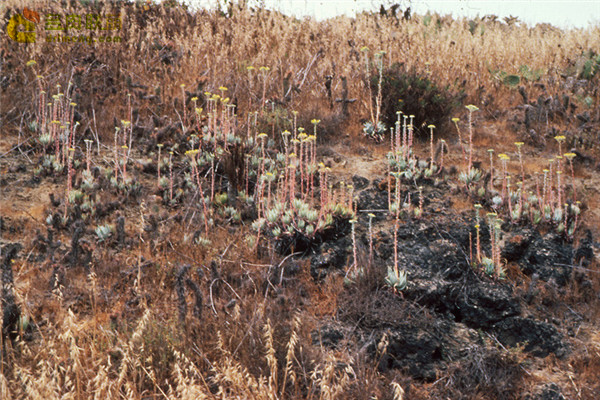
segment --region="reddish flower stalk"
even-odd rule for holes
[[[433,135],[433,131],[435,127],[435,125],[431,124],[427,126],[430,130],[430,168],[434,167],[433,166],[434,160],[434,154]]]
[[[88,139],[86,139],[84,140],[86,147],[86,170],[89,175],[90,172],[90,156],[92,141]]]
[[[472,232],[469,232],[469,259],[471,264],[473,264],[472,244]]]
[[[115,180],[119,181],[118,180],[119,165],[118,144],[118,137],[119,127],[115,127],[114,144],[114,151],[113,149],[114,156],[114,166],[115,164],[114,170]]]
[[[408,116],[407,115],[403,115],[403,119],[404,119],[403,123],[402,132],[402,145],[403,157],[404,161],[407,161],[408,146],[407,131],[407,120]]]
[[[576,192],[574,176],[573,159],[576,155],[575,153],[566,153],[565,152],[564,157],[568,159],[570,166],[572,182],[573,196],[573,201],[577,203],[577,196]]]
[[[200,193],[201,200],[203,207],[203,217],[204,221],[205,233],[206,235],[208,232],[208,212],[206,203],[200,179],[200,176],[195,163],[192,164],[192,165],[195,172],[196,179],[199,195]]]
[[[387,167],[388,171],[387,176],[387,180],[388,186],[387,184],[388,190],[388,209],[391,209],[391,168],[389,164],[389,162]]]
[[[170,201],[174,200],[173,199],[173,182],[172,163],[172,157],[173,153],[172,150],[169,154],[169,164],[170,184],[169,191],[170,197]]]
[[[157,186],[160,186],[160,182],[161,164],[161,150],[163,146],[163,144],[157,144],[158,150],[158,154],[157,173]]]
[[[399,272],[398,269],[398,238],[399,216],[399,210],[400,208],[398,204],[397,210],[396,208],[394,227],[394,273],[395,273],[397,277]]]

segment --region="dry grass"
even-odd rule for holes
[[[354,19],[341,17],[318,23],[310,18],[299,20],[261,9],[255,11],[234,7],[230,18],[213,11],[203,11],[190,15],[176,7],[151,6],[148,10],[134,6],[112,7],[106,5],[101,9],[105,14],[117,12],[124,22],[119,34],[126,39],[120,45],[100,46],[93,52],[98,64],[87,67],[106,83],[118,86],[116,93],[108,95],[105,101],[117,108],[94,105],[102,134],[107,135],[112,131],[112,118],[102,118],[124,111],[126,103],[122,89],[126,80],[147,86],[146,93],[160,92],[167,111],[173,106],[166,99],[181,98],[180,84],[186,84],[186,90],[216,91],[221,84],[229,88],[228,95],[237,103],[241,122],[246,120],[244,114],[262,101],[263,83],[267,98],[286,101],[289,109],[301,111],[321,110],[322,114],[329,114],[324,83],[327,75],[333,75],[333,98],[340,97],[342,75],[348,78],[350,96],[360,98],[351,108],[355,121],[367,117],[368,103],[364,59],[360,49],[366,45],[372,53],[385,50],[384,64],[399,62],[431,77],[440,86],[463,90],[468,96],[465,103],[503,108],[513,102],[516,93],[496,80],[489,70],[502,70],[516,74],[521,65],[544,71],[542,80],[551,94],[559,89],[560,77],[578,58],[582,50],[598,48],[599,27],[564,31],[544,25],[533,28],[522,25],[483,21],[473,35],[466,20],[454,20],[434,15],[428,26],[419,15],[403,23],[377,15],[363,14]],[[64,82],[89,54],[87,47],[41,43],[25,46],[9,42],[6,46],[7,56],[19,59],[36,59],[40,65],[38,70],[48,87]],[[62,7],[51,1],[32,1],[30,5],[41,13],[57,8],[66,14],[83,11],[80,7]],[[33,83],[25,68],[19,68],[18,78],[29,92]],[[91,114],[92,98],[85,98],[79,108]],[[4,104],[3,113],[16,105],[23,107],[31,100],[28,94],[24,103]],[[21,4],[8,2],[3,5],[8,10],[17,9]],[[271,69],[266,74],[258,70],[263,65]],[[147,111],[141,101],[140,112]],[[254,66],[256,70],[248,71],[247,66]],[[290,85],[301,91],[288,90]],[[290,100],[283,98],[290,91]]]
[[[211,236],[213,246],[203,248],[183,239],[193,232],[181,210],[160,220],[161,202],[148,195],[142,208],[132,200],[118,205],[126,219],[126,231],[133,239],[119,250],[94,247],[92,271],[65,267],[66,259],[37,262],[24,256],[14,263],[16,300],[35,325],[21,331],[16,341],[2,343],[0,397],[4,399],[275,399],[298,398],[315,399],[370,398],[391,399],[444,397],[470,385],[474,397],[503,388],[490,375],[499,370],[512,382],[523,384],[516,355],[474,355],[469,365],[453,366],[457,380],[446,374],[436,385],[419,385],[395,372],[380,373],[375,362],[348,343],[346,348],[331,350],[314,345],[310,334],[319,318],[338,315],[343,287],[339,276],[315,284],[302,264],[293,284],[272,284],[272,273],[280,261],[268,247],[262,257],[243,244],[252,231],[243,225],[236,232],[217,226]],[[123,43],[91,49],[85,45],[38,43],[25,45],[2,39],[2,70],[9,70],[5,86],[3,76],[0,107],[2,138],[11,137],[17,146],[36,141],[25,125],[36,118],[38,85],[47,90],[76,81],[82,135],[91,140],[97,134],[103,147],[93,163],[105,166],[113,155],[103,146],[112,144],[115,122],[127,118],[129,92],[140,131],[135,134],[138,144],[158,135],[154,128],[177,122],[183,109],[181,83],[189,98],[226,86],[228,95],[237,106],[239,132],[246,133],[250,116],[260,110],[262,126],[271,129],[289,124],[297,110],[299,123],[309,130],[312,117],[323,120],[323,136],[347,141],[341,145],[352,151],[362,146],[361,121],[369,117],[369,98],[362,46],[373,52],[384,50],[386,65],[399,62],[429,77],[439,85],[466,94],[465,102],[479,105],[486,118],[504,118],[495,111],[519,105],[519,93],[498,81],[489,71],[500,69],[513,74],[523,65],[544,71],[539,84],[524,83],[532,99],[544,90],[556,96],[563,91],[561,75],[574,65],[582,50],[599,50],[600,27],[563,31],[547,26],[530,27],[483,20],[472,34],[467,21],[434,16],[428,25],[420,15],[402,22],[372,14],[336,18],[321,22],[310,19],[297,20],[274,12],[233,6],[230,17],[213,10],[190,14],[178,7],[136,4],[113,5],[102,3],[100,13],[118,13],[123,21]],[[573,369],[582,372],[572,378],[580,398],[593,398],[600,359],[597,330],[590,321],[588,347],[573,360]],[[181,265],[189,263],[205,297],[202,318],[188,313],[178,320],[175,277]],[[489,145],[510,146],[519,137],[500,122],[475,139],[476,154],[485,164]],[[14,219],[23,231],[8,234],[6,240],[23,240],[26,254],[35,250],[32,232],[45,227],[42,219]],[[90,11],[76,2],[30,1],[27,5],[38,12],[84,13]],[[331,108],[325,84],[327,76],[332,76],[332,99],[342,97],[342,77],[347,78],[349,97],[359,100],[350,106],[351,116],[345,119],[338,104]],[[0,5],[3,27],[10,15],[24,7],[20,1],[9,0]],[[138,221],[147,221],[151,216],[160,219],[156,233],[145,233]],[[64,275],[63,287],[47,288],[54,267]],[[535,149],[526,163],[527,172],[540,169]],[[35,59],[39,80],[24,63]],[[68,244],[71,232],[61,231],[56,239]],[[481,366],[482,376],[471,377],[468,367]],[[453,144],[448,162],[457,161],[459,149]],[[578,288],[564,299],[575,307]],[[186,295],[187,309],[193,309],[193,295]],[[47,203],[47,193],[30,201]],[[2,214],[13,212],[13,206],[2,205]],[[106,201],[110,195],[101,192],[99,198]]]

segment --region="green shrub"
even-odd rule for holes
[[[387,127],[393,127],[397,120],[396,112],[400,110],[406,115],[414,115],[415,134],[424,135],[428,134],[427,125],[433,124],[439,127],[450,120],[453,109],[460,105],[460,95],[451,92],[449,88],[440,88],[433,81],[413,70],[408,70],[403,64],[395,63],[389,68],[384,70],[382,80],[382,104],[381,111],[382,119]],[[371,80],[372,93],[377,93],[378,75],[372,75]]]
[[[493,70],[488,65],[488,70],[493,77],[495,79],[500,82],[509,87],[514,88],[518,87],[520,83],[538,81],[544,73],[544,69],[531,69],[526,65],[521,65],[519,68],[519,72],[515,74],[511,74],[505,71],[501,70]]]
[[[593,78],[600,69],[600,54],[595,54],[595,52],[591,50],[583,53],[581,57],[581,68],[579,74],[579,78],[590,80]]]

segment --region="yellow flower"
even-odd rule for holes
[[[571,160],[576,157],[576,154],[574,153],[565,153],[564,156],[566,158],[569,160]]]
[[[557,135],[559,136],[555,136],[554,139],[558,141],[559,143],[564,141],[567,138],[563,135]]]
[[[29,60],[26,64],[27,67],[32,66],[38,63],[34,60]]]
[[[456,123],[460,121],[460,119],[456,117],[454,117],[453,119],[452,117],[452,122]]]
[[[466,106],[465,107],[471,112],[476,111],[480,109],[476,106],[471,104]]]

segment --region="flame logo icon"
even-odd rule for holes
[[[26,7],[25,7],[23,11],[23,14],[24,18],[30,21],[35,23],[39,23],[40,21],[40,14],[37,12]]]

